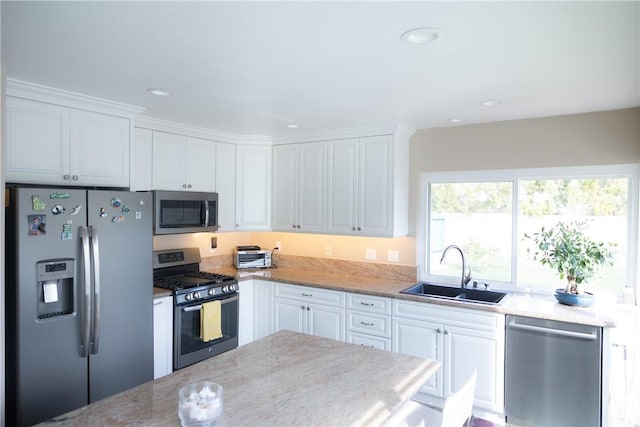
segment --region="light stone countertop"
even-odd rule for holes
[[[177,412],[179,389],[187,383],[202,380],[212,380],[223,385],[223,414],[217,426],[373,426],[383,424],[392,412],[413,396],[420,388],[441,367],[439,362],[365,347],[289,331],[282,331],[206,360],[168,375],[55,418],[43,424],[49,426],[114,426],[131,425],[154,426],[175,426],[180,424]]]
[[[558,303],[552,295],[544,295],[522,292],[509,293],[500,305],[479,304],[440,298],[432,298],[403,294],[399,292],[417,282],[402,281],[369,277],[364,277],[309,270],[286,268],[281,268],[258,270],[237,270],[233,267],[215,271],[235,276],[240,280],[261,279],[285,283],[300,285],[393,298],[486,311],[583,324],[601,327],[615,327],[617,322],[616,315],[623,308],[628,311],[630,306],[623,306],[606,301],[602,298],[597,298],[594,306],[587,308],[566,306]]]

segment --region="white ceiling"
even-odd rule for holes
[[[242,135],[288,135],[313,131],[404,123],[416,129],[449,126],[451,118],[465,118],[465,124],[625,108],[640,106],[640,2],[391,2],[55,2],[2,1],[2,63],[9,77],[122,102],[146,108],[145,115]],[[444,30],[444,37],[432,45],[408,45],[400,40],[401,33],[415,27],[435,27]],[[171,97],[154,97],[145,91],[154,86],[172,91]],[[504,104],[490,109],[479,104],[485,99],[500,99]],[[287,129],[286,123],[300,123],[300,129]]]

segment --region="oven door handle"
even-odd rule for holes
[[[202,309],[202,304],[199,304],[199,305],[183,307],[182,310],[184,312],[190,312],[200,310]],[[223,304],[233,302],[238,300],[238,296],[237,295],[232,297],[220,300],[222,305]]]

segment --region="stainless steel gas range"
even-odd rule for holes
[[[200,255],[198,247],[157,251],[153,252],[154,278],[154,287],[162,288],[171,290],[174,298],[173,343],[173,369],[177,370],[234,348],[238,347],[239,303],[238,284],[235,278],[227,275],[203,272],[199,271]],[[212,336],[209,330],[214,331]]]

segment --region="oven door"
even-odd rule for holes
[[[224,298],[213,298],[175,307],[174,320],[174,370],[182,368],[237,347],[238,343],[239,295],[235,294]],[[219,299],[221,303],[221,319],[222,337],[205,343],[201,338],[201,304]]]

